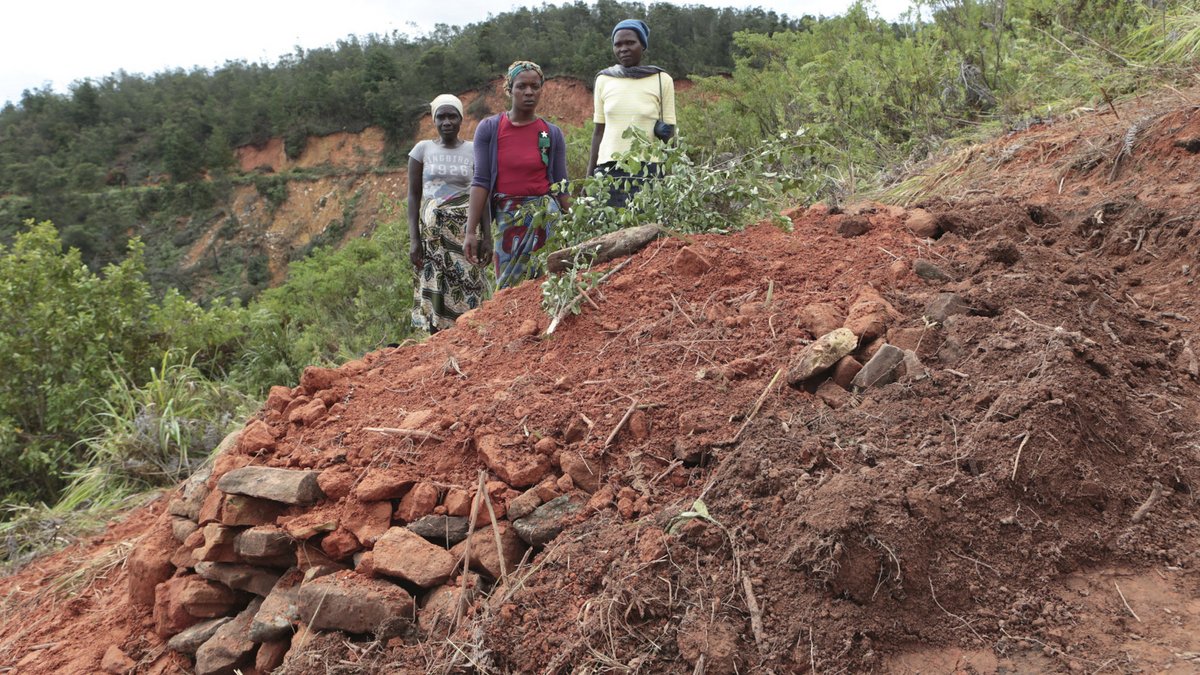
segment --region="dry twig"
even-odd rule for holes
[[[631,399],[633,402],[624,415],[617,424],[605,441],[603,447],[606,448],[610,446],[622,428],[625,426],[632,415],[638,408],[640,403],[635,399]]]
[[[1025,446],[1031,437],[1031,433],[1025,431],[1024,437],[1019,446],[1014,457],[1012,474],[1010,479],[1015,482],[1019,465],[1021,454]]]
[[[385,427],[365,427],[364,431],[394,435],[425,440],[432,440],[441,442],[446,439],[430,432],[420,430]]]
[[[1143,621],[1139,617],[1130,606],[1118,584],[1114,580],[1114,586],[1123,603],[1125,607],[1134,618],[1140,623]]]
[[[764,647],[765,640],[762,619],[762,612],[755,595],[749,577],[743,575],[741,581],[747,607],[750,614],[751,626],[755,641],[760,650]]]
[[[765,400],[784,371],[781,367],[771,379],[756,402],[754,406],[729,444],[736,443],[746,428],[756,416]]]
[[[1143,520],[1148,513],[1162,497],[1163,487],[1160,482],[1155,481],[1153,485],[1151,494],[1146,500],[1134,513],[1131,518],[1131,522],[1137,523]]]

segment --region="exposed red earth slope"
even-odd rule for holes
[[[25,673],[192,672],[193,660],[165,648],[164,636],[213,613],[237,614],[256,594],[201,579],[202,562],[247,559],[242,531],[284,532],[289,553],[227,583],[264,592],[294,558],[301,616],[261,646],[236,637],[201,648],[208,673],[223,654],[253,673],[278,664],[278,672],[854,672],[1195,672],[1200,665],[1200,587],[1196,490],[1200,457],[1196,188],[1200,126],[1194,91],[1148,99],[1024,131],[964,151],[935,176],[937,198],[908,209],[863,203],[833,215],[821,206],[792,212],[792,233],[763,224],[736,235],[664,239],[638,253],[548,338],[536,283],[508,290],[428,342],[374,353],[334,371],[310,370],[296,390],[279,389],[202,484],[192,486],[192,513],[178,490],[133,513],[102,535],[34,563],[0,582],[0,671]],[[238,496],[234,479],[252,465],[313,472],[325,498],[290,508]],[[445,548],[409,538],[409,521],[469,512],[480,505],[469,574],[445,573]],[[832,372],[791,384],[812,341],[844,326],[858,345]],[[579,510],[548,521],[562,532],[531,549],[515,536],[530,505],[561,494]],[[896,347],[907,359],[886,378],[847,391],[854,366]],[[306,627],[370,622],[381,639]],[[700,496],[712,519],[678,518]],[[416,619],[379,622],[379,606]],[[468,598],[456,627],[453,608],[461,588]],[[488,499],[471,499],[482,475]]]

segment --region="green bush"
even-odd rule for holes
[[[73,464],[70,449],[84,423],[80,412],[88,400],[107,387],[107,370],[137,367],[151,351],[150,288],[142,279],[141,248],[135,241],[126,260],[97,275],[87,269],[75,248],[63,253],[58,233],[51,223],[43,222],[18,235],[11,249],[0,248],[0,373],[0,424],[10,442],[0,449],[0,459],[7,468],[0,477],[0,493],[42,497],[52,495],[61,484],[61,472]]]
[[[52,223],[28,223],[28,230],[17,235],[10,249],[0,245],[0,373],[0,448],[0,494],[11,500],[51,499],[63,485],[63,474],[85,462],[75,443],[91,432],[85,406],[108,390],[114,372],[126,373],[136,383],[144,380],[165,351],[178,347],[198,354],[197,360],[214,373],[223,369],[240,334],[235,310],[222,305],[206,312],[175,293],[169,293],[161,304],[155,302],[144,276],[143,246],[134,239],[125,260],[94,274],[84,263],[77,248],[65,250]]]

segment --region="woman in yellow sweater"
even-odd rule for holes
[[[654,156],[645,158],[647,162],[635,176],[617,166],[616,155],[630,151],[631,140],[623,136],[628,127],[638,127],[647,135],[666,142],[673,136],[676,122],[673,79],[660,67],[641,64],[648,42],[649,27],[641,20],[628,19],[616,24],[611,35],[614,54],[619,64],[598,72],[594,89],[594,128],[587,174],[606,174],[629,179],[627,190],[616,189],[611,192],[609,205],[624,208],[646,179],[657,174],[658,168]]]

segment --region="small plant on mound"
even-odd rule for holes
[[[672,234],[722,233],[736,230],[771,215],[784,227],[790,222],[778,213],[778,207],[800,193],[812,192],[821,186],[820,177],[807,172],[804,157],[805,131],[783,132],[765,139],[741,153],[694,159],[701,155],[681,136],[664,145],[633,127],[625,133],[634,140],[630,151],[617,157],[618,167],[631,174],[640,173],[646,157],[656,157],[660,174],[646,179],[626,208],[616,208],[607,203],[612,190],[628,190],[632,184],[631,178],[606,175],[589,176],[572,184],[578,196],[542,253],[543,258],[551,252],[629,227],[655,222]],[[543,308],[552,316],[579,311],[581,294],[596,286],[601,275],[589,270],[582,250],[564,273],[551,275],[543,283]]]

